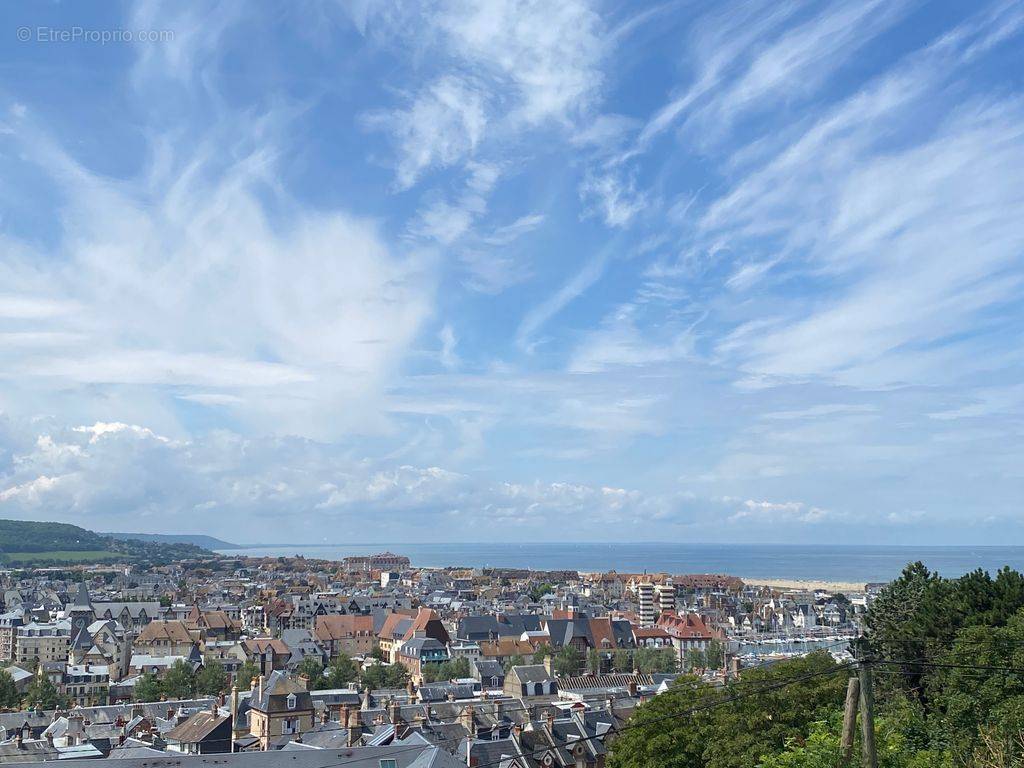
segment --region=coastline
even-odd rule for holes
[[[920,560],[931,570],[947,577],[956,577],[980,567],[992,573],[1006,565],[1024,572],[1024,547],[922,546],[909,548],[884,545],[807,545],[695,544],[664,542],[655,544],[543,542],[532,544],[496,542],[476,543],[428,543],[372,545],[360,544],[283,545],[226,550],[220,553],[229,557],[290,557],[298,555],[337,562],[347,556],[367,556],[387,549],[410,558],[414,568],[500,568],[594,572],[694,574],[759,574],[758,578],[743,579],[755,584],[780,583],[776,588],[800,588],[801,582],[862,588],[866,582],[887,582],[899,576],[908,563]]]
[[[799,591],[825,590],[833,593],[838,592],[852,592],[857,593],[864,592],[867,582],[818,580],[812,579],[774,579],[741,577],[742,581],[747,585],[758,586],[766,586],[776,589]]]

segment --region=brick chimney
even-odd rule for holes
[[[347,746],[351,747],[355,746],[361,735],[362,731],[360,720],[359,711],[353,709],[349,711],[347,727],[348,727],[347,742]]]
[[[544,658],[543,664],[546,671],[549,677],[553,678],[555,677],[554,666],[554,658],[552,654],[547,654]]]
[[[471,737],[475,737],[475,709],[471,703],[462,709],[459,717],[459,721],[467,731]]]
[[[401,706],[397,699],[392,699],[389,705],[389,716],[391,724],[397,727],[402,721]]]

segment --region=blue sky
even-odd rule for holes
[[[453,0],[402,3],[355,0],[345,3],[6,3],[0,38],[0,516],[77,522],[96,529],[207,532],[240,541],[603,540],[1000,544],[1024,542],[1020,502],[1024,476],[1021,281],[1024,276],[1024,8],[1013,2],[746,3]]]

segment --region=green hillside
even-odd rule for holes
[[[94,551],[107,549],[108,540],[96,533],[74,525],[63,523],[43,522],[0,519],[0,553],[22,553],[64,551]]]
[[[21,566],[45,566],[92,562],[160,564],[177,560],[210,557],[213,552],[190,543],[128,539],[121,540],[66,523],[44,522],[0,519],[0,563]]]

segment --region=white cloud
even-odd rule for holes
[[[885,0],[869,0],[830,7],[812,19],[784,33],[777,39],[757,50],[743,72],[727,88],[717,90],[707,108],[708,118],[718,129],[734,120],[740,112],[759,107],[763,102],[770,101],[777,105],[781,99],[793,100],[796,95],[806,95],[815,91],[862,46],[901,18],[909,6],[908,2],[892,2]]]
[[[816,507],[809,506],[802,502],[774,502],[759,500],[747,500],[742,503],[741,508],[729,517],[729,522],[736,523],[751,521],[766,524],[779,524],[791,522],[796,522],[806,524],[814,524],[838,517],[843,517],[840,514]]]
[[[623,160],[645,150],[656,137],[686,117],[696,125],[688,136],[703,144],[716,144],[730,133],[731,123],[769,102],[776,106],[814,94],[864,44],[898,21],[910,5],[905,2],[881,2],[870,0],[831,7],[796,26],[785,26],[807,8],[798,4],[756,3],[726,7],[697,19],[689,43],[695,74],[692,84],[658,110],[640,132],[635,147],[624,155]]]
[[[411,98],[411,102],[406,108],[368,114],[365,119],[369,126],[387,131],[394,139],[399,156],[397,168],[397,184],[400,189],[409,189],[424,172],[433,168],[443,168],[469,159],[482,139],[488,120],[484,87],[465,78],[453,75],[445,75]]]
[[[670,330],[657,339],[652,331],[645,333],[638,328],[636,323],[637,307],[633,305],[624,305],[606,318],[601,328],[588,334],[582,343],[575,349],[568,365],[568,370],[583,373],[591,373],[615,366],[645,366],[677,360],[692,353],[695,339],[690,329]]]
[[[440,353],[440,360],[442,365],[448,369],[452,369],[458,366],[460,361],[457,352],[457,348],[458,340],[455,334],[454,330],[450,324],[447,324],[442,327],[439,337],[442,345]]]
[[[569,123],[594,99],[603,79],[599,66],[606,50],[600,17],[583,0],[569,0],[555,4],[530,0],[452,0],[441,13],[438,24],[447,35],[452,51],[467,63],[483,67],[498,81],[509,84],[517,96],[511,117],[534,125],[548,120]]]
[[[613,521],[623,515],[645,518],[662,510],[667,501],[634,490],[554,482],[491,482],[435,466],[384,466],[372,460],[355,460],[333,446],[296,439],[245,439],[227,432],[213,433],[204,438],[179,441],[166,440],[140,425],[100,424],[41,437],[5,471],[0,468],[0,513],[7,516],[63,520],[102,530],[136,530],[152,522],[173,520],[175,531],[206,531],[237,539],[241,521],[248,521],[249,537],[272,537],[258,533],[266,524],[315,540],[322,538],[327,522],[341,530],[358,522],[361,531],[382,535],[400,518],[413,528],[433,529],[442,516],[458,515],[467,531],[492,527],[495,519],[514,520],[528,530],[560,518],[582,522]]]
[[[770,332],[751,339],[744,349],[750,370],[777,376],[826,375],[869,386],[899,381],[898,376],[931,381],[950,372],[936,364],[928,347],[971,325],[977,314],[1011,300],[1019,292],[1024,230],[1016,213],[1024,203],[1024,137],[1018,129],[1024,112],[1014,103],[994,106],[975,105],[964,110],[930,142],[912,150],[877,157],[853,154],[839,165],[832,163],[834,186],[829,197],[800,195],[772,213],[777,222],[783,212],[804,228],[815,210],[821,235],[812,252],[818,268],[843,273],[857,270],[858,277],[843,294]],[[782,182],[795,194],[799,175],[821,172],[820,158],[808,157],[796,176]],[[899,354],[902,365],[886,366],[886,359]]]
[[[536,345],[535,336],[545,324],[599,280],[605,271],[612,249],[616,244],[612,241],[586,262],[583,267],[560,288],[550,296],[533,307],[525,314],[519,326],[516,337],[518,346],[529,351]]]
[[[93,385],[136,388],[140,397],[151,398],[151,386],[174,387],[169,397],[199,395],[214,387],[238,406],[238,414],[263,428],[324,436],[357,425],[372,430],[381,412],[372,404],[432,310],[434,271],[429,257],[407,248],[405,254],[389,247],[374,223],[340,211],[313,213],[268,204],[257,192],[274,162],[273,147],[259,143],[226,164],[220,153],[202,147],[193,155],[167,157],[139,178],[123,181],[96,176],[41,133],[21,136],[21,149],[60,189],[66,201],[60,221],[59,242],[50,253],[28,248],[32,257],[0,263],[6,293],[0,303],[0,363],[7,375],[56,393],[58,399]],[[337,414],[330,422],[310,416],[320,406]],[[32,339],[15,323],[32,320]]]
[[[646,196],[637,190],[633,178],[622,179],[614,173],[592,173],[580,184],[580,196],[583,201],[593,201],[592,204],[609,227],[626,227],[648,204]]]
[[[110,423],[98,422],[90,426],[80,426],[72,428],[74,432],[90,434],[89,443],[94,444],[100,441],[104,436],[127,432],[137,437],[148,438],[162,442],[168,442],[167,438],[156,434],[152,430],[136,425],[131,425],[118,422]]]

